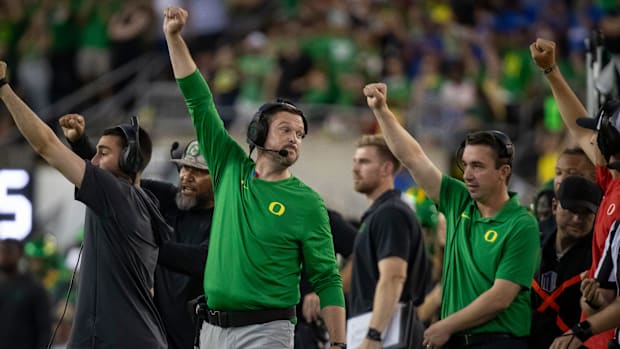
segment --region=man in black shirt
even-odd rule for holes
[[[75,197],[87,206],[85,221],[83,251],[75,318],[68,349],[95,348],[132,349],[136,348],[167,349],[167,344],[163,324],[157,312],[151,293],[153,287],[160,242],[169,232],[169,228],[165,223],[151,197],[140,188],[140,174],[150,160],[152,146],[148,134],[137,125],[137,119],[133,118],[131,125],[122,124],[105,130],[98,142],[96,155],[89,161],[84,161],[65,146],[49,127],[17,96],[6,81],[6,63],[0,61],[0,97],[21,133],[36,151],[52,166],[59,170],[76,188]]]
[[[532,321],[529,348],[549,348],[556,337],[560,336],[572,326],[578,323],[581,315],[580,298],[581,273],[590,267],[592,256],[592,232],[595,216],[602,197],[602,192],[597,184],[585,178],[576,176],[570,176],[563,179],[556,194],[557,198],[552,199],[552,210],[558,227],[542,241],[542,258],[540,268],[534,276],[532,287]]]
[[[381,336],[394,314],[398,303],[410,303],[417,307],[423,302],[426,290],[430,280],[430,271],[429,262],[426,256],[421,230],[414,213],[401,198],[401,193],[394,189],[393,178],[400,164],[388,148],[382,135],[365,135],[359,139],[353,161],[353,177],[355,190],[365,195],[371,204],[370,208],[363,214],[353,251],[354,256],[349,314],[349,318],[368,312],[372,312],[367,336],[360,348],[381,348]],[[409,345],[414,349],[422,345],[423,326],[416,317],[410,329],[411,340]]]
[[[214,194],[209,169],[200,151],[197,140],[193,140],[186,146],[180,159],[171,159],[178,167],[179,175],[178,187],[165,182],[143,179],[140,185],[154,194],[158,201],[159,208],[166,222],[175,229],[170,238],[162,242],[155,277],[155,303],[164,323],[170,349],[179,349],[192,348],[194,336],[194,325],[187,307],[189,301],[203,294],[203,276],[207,255],[207,251],[214,205]],[[95,151],[85,133],[85,120],[80,114],[67,114],[58,119],[65,136],[74,151],[82,158],[91,158]]]
[[[18,272],[18,263],[23,255],[23,243],[13,239],[0,240],[0,339],[1,347],[15,349],[41,349],[45,348],[49,339],[51,324],[51,309],[49,296],[43,285],[30,275]]]

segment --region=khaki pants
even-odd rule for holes
[[[293,349],[294,339],[294,325],[288,320],[277,320],[268,323],[238,327],[223,328],[211,325],[204,321],[200,334],[200,349],[261,349],[265,348],[274,349]]]

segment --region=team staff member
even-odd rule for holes
[[[192,348],[194,342],[195,326],[187,308],[187,302],[203,294],[202,288],[214,203],[214,198],[210,174],[206,163],[200,152],[198,144],[194,139],[186,146],[181,158],[170,160],[179,166],[179,182],[177,186],[165,182],[143,179],[140,185],[154,194],[157,199],[159,208],[166,221],[174,230],[168,240],[162,241],[156,271],[154,293],[155,304],[164,324],[170,349]],[[93,158],[95,150],[85,133],[85,118],[78,114],[67,114],[58,119],[64,134],[72,148],[82,158]]]
[[[355,242],[349,317],[353,317],[371,311],[372,315],[367,335],[360,348],[381,348],[381,336],[392,318],[399,303],[410,303],[408,310],[412,311],[424,301],[425,292],[430,283],[430,266],[426,255],[422,232],[414,213],[408,205],[402,200],[400,191],[394,189],[394,175],[401,165],[393,155],[381,135],[364,135],[358,141],[353,160],[353,181],[355,190],[365,195],[371,205],[362,216],[361,223]],[[415,315],[410,326],[407,348],[419,348],[422,343],[423,325]]]
[[[597,184],[585,178],[576,176],[564,177],[556,193],[556,198],[552,198],[552,212],[558,227],[545,238],[542,243],[542,259],[540,268],[533,279],[532,302],[533,313],[530,340],[530,349],[547,349],[556,337],[567,331],[570,327],[579,322],[581,311],[580,305],[581,291],[581,273],[589,268],[591,261],[591,254],[592,232],[595,216],[603,194]]]
[[[588,273],[588,279],[593,277],[605,249],[605,242],[614,222],[620,218],[620,171],[605,167],[610,162],[614,162],[620,159],[616,153],[620,152],[620,148],[605,134],[600,133],[597,128],[598,120],[590,119],[586,128],[577,124],[577,119],[586,117],[588,114],[585,108],[566,81],[556,63],[555,50],[555,43],[551,41],[540,38],[530,45],[530,52],[535,62],[542,70],[557,103],[563,121],[574,140],[584,151],[588,157],[596,166],[596,181],[604,192],[601,207],[595,221],[592,248],[592,264]],[[606,347],[608,342],[614,335],[613,331],[606,331],[588,340],[586,346],[597,347]],[[605,150],[601,149],[601,145],[609,144],[613,145]]]
[[[67,347],[71,349],[87,349],[100,348],[129,349],[142,348],[167,349],[167,343],[164,328],[151,295],[160,242],[170,233],[170,227],[166,225],[151,197],[139,187],[141,173],[150,160],[152,146],[148,134],[137,125],[137,120],[133,120],[132,125],[121,125],[104,130],[97,144],[97,152],[91,161],[84,161],[65,146],[49,127],[18,97],[6,82],[6,64],[0,61],[0,96],[20,131],[31,145],[50,165],[54,167],[76,186],[76,198],[87,206],[85,221],[83,251],[76,309],[71,338]]]
[[[248,127],[248,140],[251,150],[258,149],[255,163],[226,131],[215,107],[209,88],[198,70],[180,33],[187,20],[188,12],[175,7],[166,9],[163,27],[174,73],[193,121],[199,144],[211,171],[217,205],[214,212],[212,233],[206,267],[204,284],[208,307],[208,318],[201,333],[201,348],[293,348],[294,307],[299,301],[298,286],[302,259],[312,287],[320,297],[323,318],[326,324],[333,347],[345,347],[345,313],[341,279],[336,264],[326,208],[321,198],[312,190],[292,175],[289,168],[298,160],[303,138],[307,132],[307,122],[302,112],[293,105],[283,102],[268,103],[261,107]]]
[[[399,123],[387,105],[387,87],[383,82],[366,85],[363,91],[369,105],[380,125],[388,145],[394,154],[410,172],[415,180],[433,201],[439,204],[439,210],[445,214],[447,222],[447,233],[442,280],[443,290],[441,320],[431,325],[424,333],[424,344],[428,349],[443,346],[450,348],[466,347],[471,348],[501,347],[506,348],[526,348],[531,316],[529,290],[532,278],[539,262],[539,234],[536,220],[520,205],[516,194],[508,192],[507,187],[512,170],[513,146],[509,138],[499,131],[483,131],[469,134],[462,145],[459,160],[464,170],[464,183],[442,174],[424,152],[420,145]]]

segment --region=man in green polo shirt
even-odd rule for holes
[[[293,348],[293,333],[295,318],[295,306],[300,300],[298,287],[302,262],[311,285],[320,298],[321,314],[328,330],[332,348],[345,348],[345,316],[342,283],[337,267],[326,207],[320,196],[290,173],[290,167],[298,160],[303,138],[307,132],[307,122],[302,111],[290,103],[279,101],[263,105],[256,114],[248,128],[247,140],[250,145],[250,154],[257,148],[256,162],[250,159],[243,149],[231,138],[218,114],[209,88],[198,70],[180,33],[188,17],[187,11],[174,7],[166,9],[163,27],[174,73],[192,119],[202,153],[210,168],[217,205],[214,211],[209,248],[205,271],[204,285],[208,308],[200,337],[200,348]]]
[[[379,123],[389,147],[431,199],[439,204],[439,209],[447,218],[447,232],[442,281],[443,287],[441,320],[430,326],[424,333],[424,344],[426,348],[437,348],[443,346],[449,348],[527,348],[527,338],[530,328],[530,306],[529,289],[540,258],[539,234],[536,220],[521,206],[515,193],[509,192],[507,187],[512,170],[514,148],[508,136],[499,131],[482,131],[469,134],[459,150],[459,160],[464,172],[464,183],[442,174],[426,155],[418,142],[400,125],[387,105],[387,87],[382,82],[366,85],[363,91],[368,103]]]

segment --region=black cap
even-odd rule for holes
[[[598,131],[599,128],[598,125],[599,118],[581,117],[576,120],[577,125],[578,125],[584,128],[593,130]]]
[[[571,176],[565,178],[561,183],[557,193],[557,197],[562,207],[566,209],[572,209],[585,208],[596,214],[603,195],[602,191],[597,184],[583,177],[575,176]]]
[[[576,124],[584,128],[599,131],[601,127],[601,120],[604,115],[609,119],[610,118],[616,117],[612,125],[613,126],[620,131],[620,126],[618,123],[618,117],[617,117],[620,112],[620,100],[616,99],[607,100],[601,107],[596,117],[581,117],[576,120]]]

